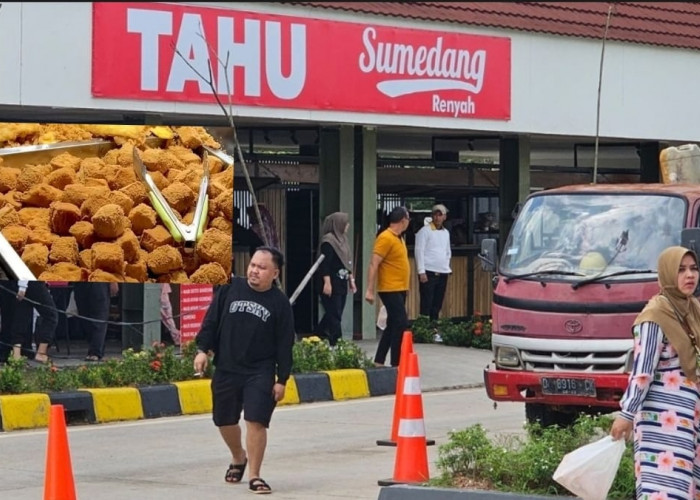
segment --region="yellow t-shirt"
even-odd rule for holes
[[[407,248],[404,240],[392,232],[388,228],[379,234],[376,239],[374,245],[373,252],[384,258],[379,265],[377,275],[377,292],[384,292],[407,291],[409,287],[410,271]]]

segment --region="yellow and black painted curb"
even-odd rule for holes
[[[0,395],[0,431],[7,431],[47,427],[51,405],[63,405],[67,424],[90,424],[151,418],[208,413],[212,411],[210,379],[198,379],[153,386],[88,389],[68,392],[40,393],[12,395]],[[292,375],[287,383],[285,397],[278,405],[286,405],[322,401],[335,401],[395,394],[397,370],[394,366],[363,369],[345,369]]]

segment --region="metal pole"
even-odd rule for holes
[[[293,305],[298,296],[304,288],[325,257],[324,255],[320,255],[316,261],[312,266],[303,279],[290,298],[290,304]]]

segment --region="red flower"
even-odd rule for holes
[[[58,369],[56,366],[52,365],[50,368],[50,371],[55,373],[56,371],[57,373]]]
[[[482,334],[482,329],[480,328],[478,328],[474,330],[474,335],[478,336]]]
[[[159,371],[161,367],[161,362],[157,360],[150,362],[150,367],[155,371]]]

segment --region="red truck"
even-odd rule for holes
[[[530,195],[522,205],[500,255],[494,239],[482,241],[481,258],[484,269],[495,273],[492,306],[493,330],[492,345],[494,360],[484,371],[485,389],[492,400],[525,402],[527,421],[539,420],[543,425],[567,425],[580,413],[605,413],[617,410],[631,369],[633,349],[631,327],[633,320],[651,296],[658,292],[656,261],[662,249],[672,245],[700,248],[700,184],[592,184],[556,188]]]

